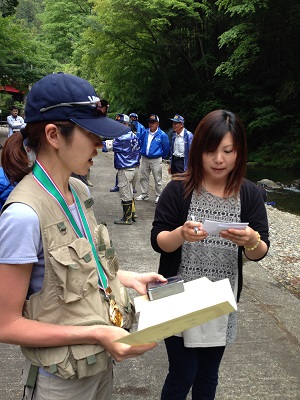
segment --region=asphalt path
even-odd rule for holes
[[[221,365],[218,390],[216,400],[300,400],[300,335],[299,300],[276,281],[258,263],[248,262],[245,266],[244,287],[239,305],[238,337],[235,343],[227,348]],[[150,233],[155,207],[155,195],[151,179],[150,201],[137,202],[138,221],[131,226],[120,226],[113,223],[114,219],[123,216],[118,193],[110,193],[108,189],[114,185],[115,173],[112,154],[100,153],[96,159],[91,171],[91,177],[94,187],[90,189],[95,201],[94,210],[98,221],[105,221],[119,256],[121,269],[143,272],[157,269],[159,256],[152,249],[150,243]],[[164,345],[161,341],[155,349],[138,358],[126,360],[116,364],[114,375],[114,391],[113,400],[158,400],[167,371],[168,365]],[[20,378],[22,366],[22,356],[17,346],[0,344],[0,400],[16,400],[22,397]],[[0,132],[0,144],[6,139]],[[164,177],[167,181],[166,165],[164,166]],[[137,190],[140,195],[139,184]]]

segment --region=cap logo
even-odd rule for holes
[[[88,96],[88,100],[89,98],[90,102],[94,102],[95,103],[101,100],[99,99],[101,98],[94,96]]]
[[[172,118],[170,118],[171,120],[172,121],[176,123],[179,123],[184,124],[184,118],[178,114],[174,114],[176,115]]]

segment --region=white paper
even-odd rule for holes
[[[240,229],[245,229],[248,225],[248,223],[240,223],[236,222],[230,223],[221,222],[217,221],[205,220],[202,226],[202,230],[204,230],[210,235],[217,235],[223,230],[228,230],[229,228]]]
[[[237,309],[233,293],[228,279],[224,279],[216,282],[212,282],[208,279],[204,277],[185,283],[184,282],[185,291],[174,295],[152,301],[150,301],[146,295],[137,297],[134,299],[136,310],[140,313],[138,326],[138,330],[116,341],[133,345],[138,345],[155,342],[201,324],[229,313]]]

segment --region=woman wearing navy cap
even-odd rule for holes
[[[117,270],[117,261],[106,231],[102,225],[97,225],[92,209],[92,200],[86,186],[78,180],[70,177],[72,172],[81,175],[86,175],[102,144],[101,137],[113,138],[126,133],[129,128],[102,115],[98,98],[93,87],[85,80],[66,74],[53,74],[45,77],[34,85],[28,96],[25,112],[27,125],[22,135],[7,140],[2,152],[2,165],[9,181],[18,183],[5,203],[0,220],[0,342],[20,345],[25,358],[23,373],[24,399],[110,399],[112,394],[112,359],[119,361],[139,355],[153,348],[156,344],[134,347],[114,342],[127,334],[133,318],[125,292],[121,288],[121,283],[136,290],[142,294],[146,294],[146,284],[153,280],[166,280],[156,273],[141,274]],[[24,136],[27,144],[37,158],[33,165],[27,157],[23,145]]]

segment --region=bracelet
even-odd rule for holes
[[[249,248],[244,246],[245,249],[249,251],[252,251],[256,249],[261,241],[261,238],[259,233],[257,232],[256,231],[257,236],[257,240],[258,239],[256,243],[253,247]]]

